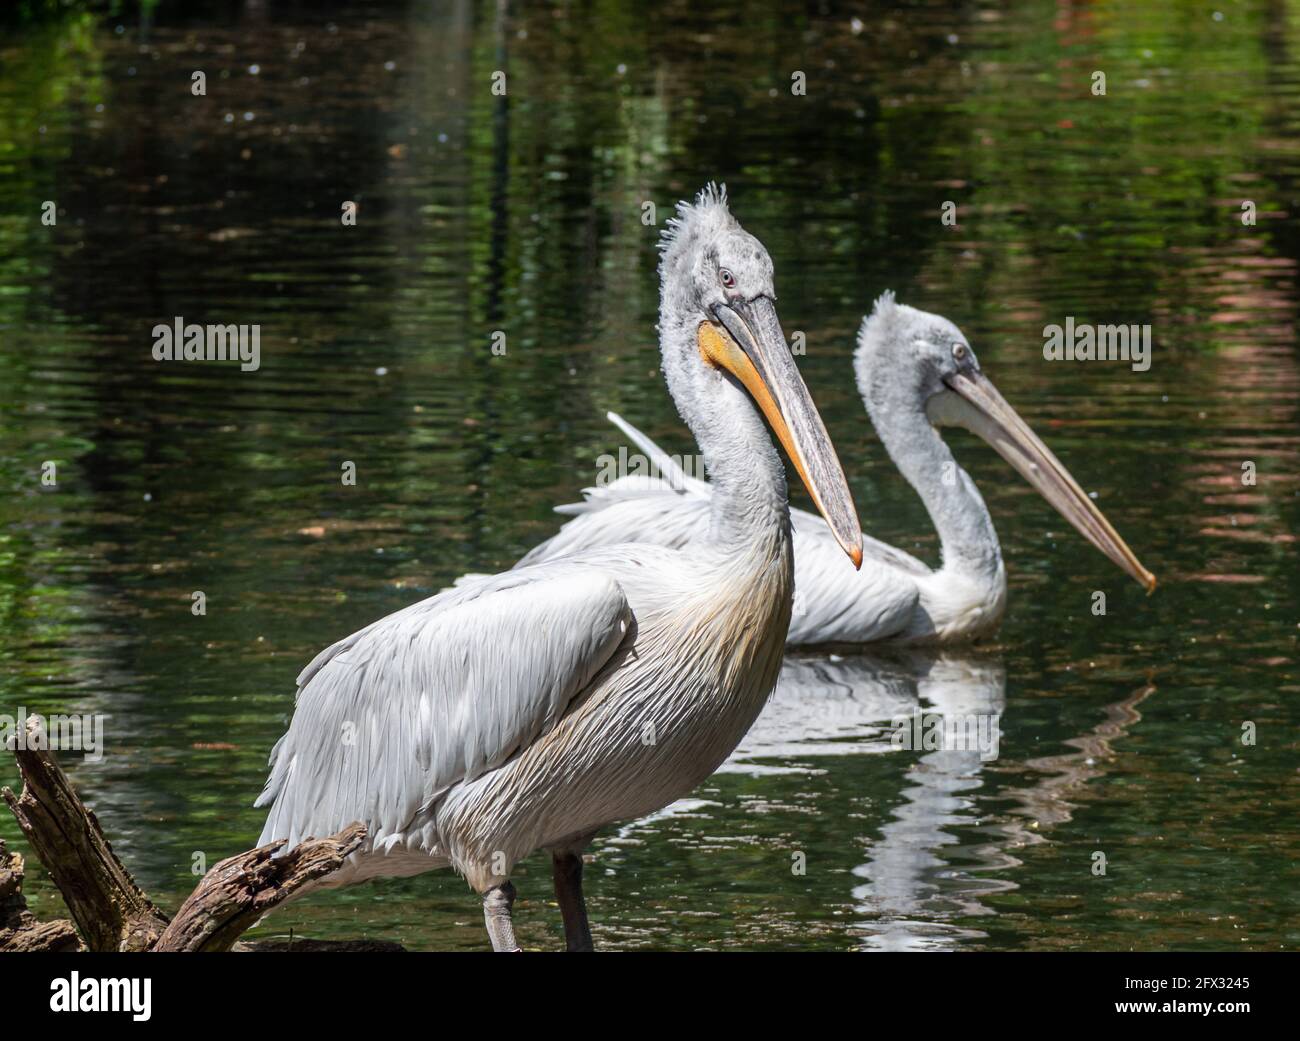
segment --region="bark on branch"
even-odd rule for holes
[[[361,823],[355,823],[328,839],[308,839],[281,857],[271,856],[285,844],[281,841],[241,853],[220,862],[206,874],[154,946],[154,951],[227,951],[258,919],[308,884],[342,867],[346,857],[361,846],[367,831]]]
[[[48,741],[34,720],[27,720],[25,747],[13,748],[24,783],[20,798],[6,787],[2,793],[22,831],[63,896],[80,933],[90,951],[145,951],[155,943],[168,922],[137,886],[110,846],[93,812],[86,807],[48,749]]]
[[[24,874],[24,859],[17,853],[8,853],[4,840],[0,840],[0,951],[61,953],[77,951],[82,946],[72,922],[64,920],[41,923],[28,911],[22,889]]]
[[[367,829],[359,822],[326,839],[308,839],[281,857],[272,856],[285,844],[279,841],[223,860],[207,873],[171,921],[142,892],[110,846],[94,813],[85,806],[48,748],[43,732],[29,719],[23,747],[12,747],[23,779],[21,797],[5,787],[2,794],[24,834],[62,894],[76,925],[76,932],[67,921],[41,924],[28,912],[21,895],[23,860],[0,845],[0,950],[77,950],[77,931],[90,951],[228,951],[260,917],[309,884],[337,870],[364,841]]]

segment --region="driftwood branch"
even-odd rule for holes
[[[60,953],[77,951],[82,946],[73,924],[66,920],[44,923],[39,922],[27,908],[22,889],[24,874],[24,859],[17,853],[8,853],[4,840],[0,840],[0,951],[23,952],[51,952]]]
[[[224,859],[206,874],[154,946],[154,951],[228,951],[242,934],[262,916],[308,884],[342,867],[347,856],[361,846],[367,831],[361,823],[355,823],[328,839],[308,839],[281,857],[272,857],[284,844],[283,840]]]
[[[33,720],[27,720],[25,747],[12,748],[25,784],[20,798],[6,787],[2,792],[22,831],[63,896],[80,933],[91,951],[147,951],[157,940],[168,922],[138,887],[111,848],[93,812],[86,807],[47,747],[48,741]]]
[[[62,894],[77,928],[67,922],[39,923],[27,909],[21,894],[23,860],[0,845],[0,951],[79,949],[78,934],[91,951],[227,951],[263,915],[315,881],[337,870],[365,840],[366,827],[356,822],[328,839],[308,839],[280,857],[273,856],[285,843],[277,842],[224,859],[206,874],[171,922],[143,893],[109,845],[94,813],[86,807],[51,753],[43,734],[31,719],[25,725],[26,741],[12,748],[24,782],[21,797],[6,788],[1,792],[24,834]],[[300,941],[289,949],[312,949],[309,942]]]

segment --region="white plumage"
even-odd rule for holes
[[[367,822],[374,852],[329,880],[335,885],[373,874],[404,874],[428,869],[430,854],[445,864],[450,858],[439,850],[434,809],[452,785],[468,785],[553,729],[570,702],[616,654],[634,615],[613,567],[568,563],[509,573],[420,602],[381,620],[323,650],[299,675],[294,725],[272,751],[273,770],[258,805],[272,804],[260,841],[286,838],[291,846],[310,836],[328,834],[354,819]],[[466,862],[460,869],[477,876],[482,867]]]
[[[866,643],[923,638],[936,632],[934,613],[956,624],[939,623],[941,638],[969,637],[996,626],[1005,603],[1005,574],[998,551],[995,566],[960,575],[936,573],[919,560],[863,533],[863,568],[854,571],[820,516],[791,508],[796,568],[794,606],[787,638],[789,646]],[[584,502],[557,507],[557,511],[574,517],[555,536],[531,550],[515,567],[560,559],[590,547],[615,544],[629,538],[675,548],[687,546],[700,532],[699,518],[710,510],[711,485],[687,475],[648,437],[613,412],[607,417],[659,467],[662,478],[625,477],[602,487],[584,489]],[[922,592],[932,587],[931,615],[922,606]]]

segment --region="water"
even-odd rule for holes
[[[158,902],[173,908],[192,886],[196,853],[211,863],[255,841],[267,751],[288,722],[296,671],[329,642],[474,570],[502,569],[557,528],[551,505],[575,499],[619,440],[602,413],[615,408],[675,452],[692,451],[655,371],[655,230],[641,224],[643,201],[667,209],[713,176],[729,184],[736,213],[776,258],[782,321],[808,338],[802,367],[845,462],[868,530],[933,562],[937,544],[920,504],[886,462],[853,391],[847,351],[859,317],[883,288],[959,322],[1002,391],[1077,475],[1162,583],[1150,599],[1072,532],[981,442],[949,435],[994,512],[1011,576],[1010,610],[997,645],[978,652],[793,661],[771,708],[729,766],[667,813],[608,832],[596,843],[587,888],[597,943],[608,948],[1279,949],[1300,943],[1297,531],[1300,375],[1295,336],[1300,27],[1283,5],[1101,5],[1075,10],[1038,0],[1001,6],[915,3],[872,16],[774,1],[741,23],[703,4],[576,8],[519,15],[493,4],[160,5],[145,24],[82,12],[24,21],[11,14],[0,63],[0,710],[107,712],[108,755],[68,766],[126,863]],[[416,948],[483,948],[480,908],[462,881],[446,873],[327,894],[284,910],[258,933],[394,939]],[[175,318],[261,325],[262,368],[154,363],[151,327]],[[1066,320],[1152,324],[1153,364],[1043,362],[1042,326]],[[889,720],[915,712],[979,715],[996,723],[997,754],[891,748]],[[535,856],[516,875],[524,945],[560,944],[546,861]],[[48,882],[28,884],[38,913],[60,910]],[[508,71],[508,101],[490,95],[495,69]],[[360,203],[356,227],[339,222],[346,200]],[[40,224],[42,201],[57,202],[57,226]],[[192,71],[206,71],[207,96],[190,94]],[[807,96],[790,96],[792,71],[806,73]],[[57,462],[57,489],[39,483],[47,460]],[[357,487],[341,486],[342,462],[357,464]],[[190,614],[193,591],[207,593],[207,616]],[[957,203],[958,227],[940,222],[943,202]],[[6,814],[0,835],[23,849]]]

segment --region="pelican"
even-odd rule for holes
[[[593,948],[581,889],[582,853],[600,827],[655,812],[691,791],[721,764],[750,727],[777,681],[791,608],[794,559],[784,470],[761,416],[786,448],[833,534],[856,565],[861,559],[860,526],[840,465],[787,346],[774,305],[773,266],[765,248],[730,215],[724,189],[708,186],[670,222],[661,242],[660,343],[664,376],[683,419],[697,439],[713,481],[710,503],[698,516],[701,531],[682,549],[615,543],[463,584],[381,619],[324,650],[300,673],[293,721],[272,752],[269,780],[257,804],[271,806],[260,842],[328,835],[356,820],[368,826],[367,844],[327,884],[336,885],[451,866],[482,896],[485,922],[494,951],[518,950],[512,918],[514,865],[537,849],[549,851],[569,951]]]
[[[1004,399],[981,369],[967,338],[946,318],[900,304],[886,291],[860,326],[855,357],[857,384],[869,416],[896,467],[919,494],[941,539],[942,566],[936,571],[909,554],[864,535],[865,564],[856,572],[838,559],[831,530],[813,514],[792,509],[796,567],[796,596],[787,644],[949,643],[985,637],[996,631],[1005,610],[1007,583],[999,542],[986,505],[970,476],[957,464],[937,427],[962,426],[985,439],[1093,545],[1151,592],[1156,582],[1067,470]],[[518,566],[529,566],[579,550],[628,539],[679,548],[697,538],[715,486],[693,477],[641,432],[611,412],[608,417],[646,454],[661,476],[624,476],[602,487],[585,489],[585,502],[556,508],[574,516],[556,535],[527,554]]]

